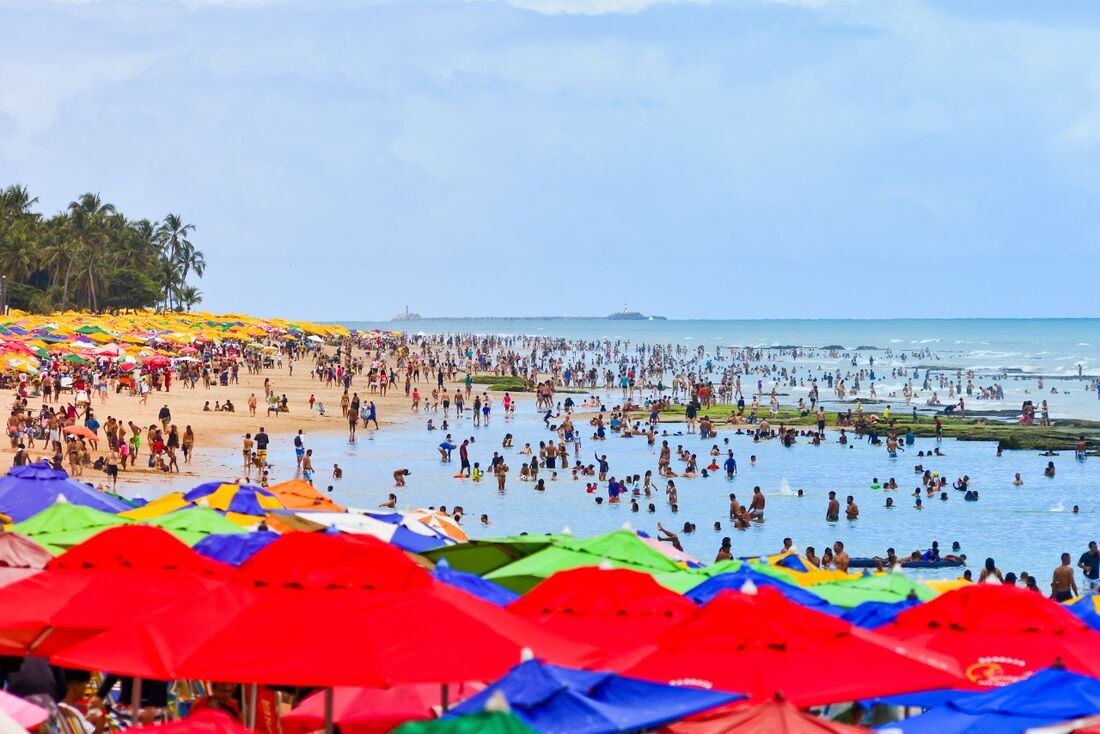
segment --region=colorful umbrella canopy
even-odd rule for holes
[[[476,574],[481,576],[541,550],[566,537],[561,535],[524,535],[506,538],[471,540],[465,543],[427,551],[422,554],[430,560],[437,561],[445,557],[453,570]]]
[[[1066,609],[1083,621],[1093,630],[1100,631],[1100,613],[1097,608],[1096,603],[1098,596],[1089,594],[1091,595],[1079,598],[1072,603],[1065,605]]]
[[[901,573],[883,573],[860,576],[849,580],[817,584],[811,588],[814,593],[839,607],[852,608],[866,601],[889,602],[898,602],[913,597],[920,601],[928,601],[939,595],[925,584],[909,578]]]
[[[344,507],[335,503],[309,483],[301,479],[295,478],[278,484],[267,487],[268,492],[275,496],[285,508],[292,510],[313,511],[347,511]]]
[[[441,686],[434,684],[416,684],[384,689],[337,687],[333,690],[333,721],[342,734],[387,734],[404,722],[431,719],[442,704]],[[324,692],[318,692],[306,698],[295,709],[280,718],[283,734],[308,734],[323,728],[325,723]],[[448,696],[451,703],[465,699],[482,687],[459,684],[449,686]]]
[[[29,538],[16,532],[8,532],[0,531],[0,567],[34,569],[43,569],[52,558],[51,554],[39,545]]]
[[[658,634],[655,642],[609,662],[610,667],[629,675],[669,683],[744,692],[755,700],[769,700],[780,692],[798,707],[862,699],[902,692],[948,687],[957,682],[961,673],[951,659],[910,649],[838,619],[792,603],[774,589],[764,587],[753,594],[722,592],[690,618]]]
[[[891,603],[872,601],[864,602],[850,609],[846,610],[840,615],[842,619],[865,629],[875,629],[891,622],[903,611],[921,603],[920,601],[913,599],[906,599],[901,601]]]
[[[269,531],[256,531],[256,532],[208,535],[194,545],[193,550],[213,560],[234,566],[238,566],[278,538],[279,534]]]
[[[291,529],[313,531],[326,528],[347,533],[369,535],[405,550],[418,553],[456,543],[452,539],[424,523],[410,519],[398,513],[332,512],[311,512],[281,513],[271,516]]]
[[[35,729],[46,721],[49,713],[46,709],[24,699],[0,690],[0,712],[4,713],[19,726],[28,730]]]
[[[13,522],[19,523],[48,508],[56,502],[59,496],[63,496],[68,502],[109,513],[117,513],[130,508],[118,500],[70,478],[66,471],[51,469],[46,461],[12,467],[6,476],[0,478],[0,512],[10,517]]]
[[[273,493],[263,487],[220,482],[208,482],[196,487],[184,494],[183,499],[188,502],[197,503],[204,500],[206,506],[219,510],[254,516],[264,516],[267,511],[286,509]]]
[[[28,537],[52,554],[57,554],[86,540],[105,529],[129,523],[127,519],[89,507],[70,503],[62,499],[30,518],[13,526],[14,530]]]
[[[1006,734],[1022,733],[1031,729],[1100,713],[1100,682],[1094,678],[1059,670],[1046,669],[1026,679],[980,695],[954,699],[921,715],[891,724],[879,731],[901,734],[967,734],[983,732]]]
[[[518,599],[519,595],[492,582],[483,579],[477,575],[450,569],[446,559],[441,559],[432,572],[433,576],[439,581],[464,591],[499,606],[505,606]]]
[[[46,570],[3,588],[4,604],[0,606],[0,649],[9,654],[48,655],[71,644],[116,625],[124,624],[181,599],[204,594],[224,580],[228,569],[195,553],[162,529],[139,526],[123,526],[104,531],[50,562]]]
[[[184,508],[194,506],[193,504],[183,499],[183,492],[171,492],[139,506],[119,513],[119,516],[130,520],[145,521],[155,519]]]
[[[795,585],[789,576],[765,574],[744,564],[736,571],[713,576],[689,591],[686,596],[698,604],[705,604],[723,591],[732,591],[739,592],[749,583],[750,589],[766,587],[774,588],[790,600],[818,611],[839,616],[843,610],[831,604],[811,591]]]
[[[467,534],[453,518],[441,512],[430,510],[418,509],[405,513],[410,520],[416,520],[458,542],[464,542],[468,540]]]
[[[144,727],[142,731],[151,734],[254,734],[253,730],[246,728],[228,715],[220,711],[212,710],[206,710],[194,714],[188,718],[157,725]]]
[[[214,510],[204,507],[192,506],[149,520],[148,524],[166,530],[189,546],[193,546],[208,535],[242,534],[246,532],[242,527],[228,520],[222,515]]]
[[[1028,590],[1004,585],[976,584],[950,592],[900,613],[893,622],[875,631],[914,648],[937,652],[955,659],[965,674],[958,688],[978,690],[1007,685],[1060,662],[1069,670],[1090,675],[1100,675],[1100,635],[1062,606]]]
[[[460,716],[483,710],[494,695],[501,694],[518,718],[544,734],[612,734],[653,728],[738,699],[740,695],[659,684],[604,672],[571,669],[531,660],[517,665],[507,675],[449,711],[444,717]]]
[[[580,640],[611,654],[625,652],[653,639],[657,634],[696,612],[698,608],[692,601],[660,585],[648,573],[608,567],[582,567],[556,573],[509,606],[509,611],[533,621],[568,638]]]
[[[764,733],[787,734],[851,734],[866,733],[867,729],[829,721],[802,711],[779,696],[772,700],[758,703],[738,703],[701,714],[663,728],[660,734],[760,734]]]
[[[369,537],[296,533],[281,537],[247,561],[234,573],[234,581],[143,618],[141,624],[113,630],[62,651],[54,660],[64,664],[162,680],[189,678],[313,686],[345,685],[382,687],[400,684],[492,679],[506,671],[527,647],[554,660],[585,663],[592,658],[592,649],[563,639],[490,604],[433,580],[430,575],[398,549]],[[426,631],[437,629],[464,643],[464,655],[440,654],[439,639]],[[180,619],[203,619],[202,628],[181,629]],[[287,649],[309,651],[300,655],[287,655]]]
[[[410,722],[393,729],[391,734],[540,734],[509,712],[493,712],[484,711],[457,718]]]

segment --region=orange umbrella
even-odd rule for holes
[[[266,488],[278,498],[286,508],[291,510],[326,511],[345,512],[346,508],[335,503],[319,491],[312,485],[304,480],[296,478]]]
[[[82,425],[76,425],[72,426],[68,426],[63,429],[64,433],[75,436],[81,436],[92,441],[98,441],[98,436],[90,429],[86,426]]]

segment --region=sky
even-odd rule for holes
[[[0,186],[21,182],[50,214],[90,190],[135,219],[177,213],[197,227],[192,240],[207,258],[203,309],[326,320],[382,320],[408,307],[426,316],[602,315],[623,307],[674,318],[1100,316],[1095,290],[1100,256],[1100,3],[1056,0],[709,0],[0,0]]]

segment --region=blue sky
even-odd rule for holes
[[[209,272],[201,284],[207,309],[326,319],[384,319],[406,305],[425,315],[600,315],[622,306],[675,317],[1100,316],[1094,292],[1100,255],[1100,4],[1082,1],[718,0],[697,3],[644,0],[130,0],[0,0],[0,184],[25,183],[50,213],[90,189],[135,217],[177,212],[198,226],[193,240],[207,255]]]

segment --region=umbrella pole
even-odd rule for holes
[[[255,683],[251,683],[251,702],[248,711],[248,728],[255,730],[256,713],[258,698],[258,685]]]
[[[137,727],[143,726],[141,714],[142,686],[142,679],[139,677],[134,677],[132,683],[131,712],[132,726]]]
[[[442,712],[446,713],[449,708],[449,687],[447,683],[443,683],[441,687],[441,706]]]
[[[332,687],[325,688],[324,699],[324,709],[325,723],[324,728],[325,734],[334,734],[333,714],[334,702],[334,691]]]

